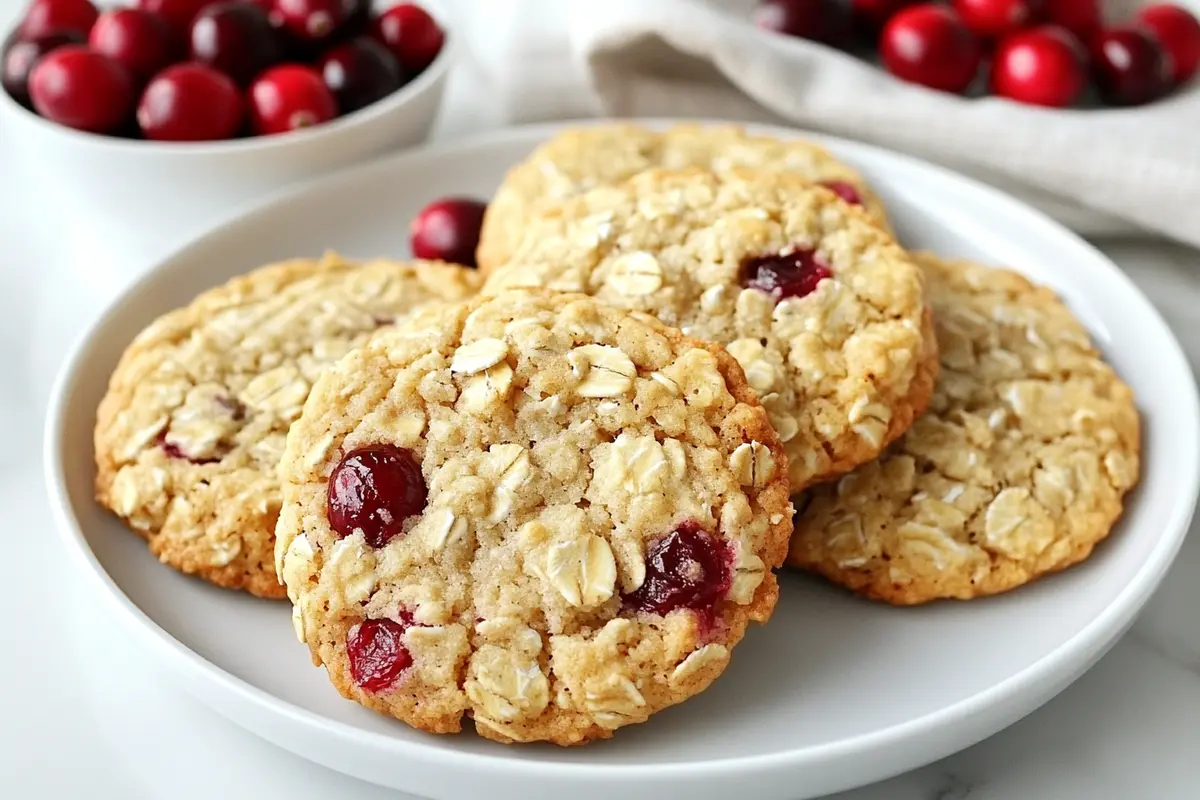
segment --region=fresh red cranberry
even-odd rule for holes
[[[186,50],[190,28],[193,21],[203,8],[211,4],[214,0],[134,0],[135,7],[155,15],[164,20],[170,29],[176,46],[182,50]]]
[[[902,9],[913,4],[916,0],[850,0],[850,10],[852,19],[856,27],[860,32],[869,36],[876,36],[889,19]]]
[[[256,79],[249,89],[250,114],[253,127],[258,135],[267,135],[285,133],[327,122],[337,116],[337,103],[333,94],[325,84],[320,74],[304,65],[286,64],[271,68]]]
[[[863,199],[860,193],[856,187],[848,182],[836,180],[824,181],[820,185],[828,189],[837,195],[844,201],[852,205],[863,206]]]
[[[967,27],[978,36],[986,38],[998,38],[1026,27],[1035,17],[1035,7],[1032,0],[953,0],[953,6]]]
[[[306,43],[319,43],[328,41],[340,26],[344,24],[351,10],[345,0],[274,0],[271,13],[272,20],[275,24],[285,28],[300,41]]]
[[[108,133],[114,131],[132,115],[135,98],[134,84],[129,72],[119,63],[82,45],[68,45],[57,49],[38,60],[30,73],[29,88],[33,105],[37,113],[50,120],[68,127],[95,133]]]
[[[475,255],[483,220],[487,207],[485,203],[467,197],[449,197],[434,202],[425,207],[413,220],[410,226],[410,248],[417,258],[446,261],[472,267],[476,266]]]
[[[336,97],[341,115],[347,114],[371,104],[392,93],[402,86],[403,78],[399,64],[389,51],[372,38],[361,37],[352,41],[337,46],[320,59],[318,67],[326,84]]]
[[[412,665],[413,659],[401,641],[408,625],[386,618],[365,620],[350,630],[347,640],[347,654],[351,676],[356,685],[367,692],[382,692],[393,686],[404,671]]]
[[[58,33],[73,33],[86,38],[100,13],[89,0],[35,0],[28,9],[25,17],[20,26],[20,39],[34,39]]]
[[[1058,26],[1040,26],[1008,36],[1000,42],[994,54],[992,63],[991,86],[995,94],[1029,104],[1051,107],[1066,107],[1074,104],[1083,92],[1087,82],[1086,51],[1070,32]]]
[[[139,80],[145,81],[173,61],[175,53],[170,29],[161,18],[139,9],[124,8],[110,10],[103,13],[92,28],[89,38],[89,46],[95,51],[106,55],[122,64]]]
[[[850,29],[850,6],[838,0],[765,0],[753,11],[753,23],[761,29],[790,36],[830,43],[838,43],[845,40]]]
[[[392,539],[403,534],[403,527],[406,521],[424,510],[427,499],[427,488],[419,465],[409,450],[388,444],[377,444],[355,449],[346,454],[332,471],[328,485],[327,514],[330,525],[340,539],[361,530],[367,543],[376,548],[383,547]]]
[[[1170,57],[1172,64],[1172,83],[1178,85],[1188,81],[1200,66],[1200,21],[1188,10],[1172,4],[1155,4],[1141,8],[1135,19],[1156,38]]]
[[[685,522],[666,536],[651,543],[647,549],[645,579],[638,589],[624,597],[625,605],[633,610],[664,615],[681,608],[703,612],[710,611],[725,595],[731,585],[732,573],[732,556],[726,544],[693,522]]]
[[[190,31],[190,46],[193,59],[223,72],[240,85],[247,85],[266,69],[283,59],[283,47],[278,33],[268,20],[267,14],[258,6],[245,2],[226,2],[207,7],[195,18]]]
[[[1103,30],[1093,39],[1091,50],[1094,77],[1104,101],[1113,105],[1129,106],[1145,104],[1162,96],[1170,89],[1171,69],[1170,58],[1155,38],[1146,31],[1134,26],[1121,26]]]
[[[81,44],[84,38],[78,33],[69,32],[48,35],[32,39],[23,39],[14,34],[9,38],[0,54],[0,83],[5,91],[17,102],[26,107],[32,109],[28,83],[30,73],[37,60],[48,53],[68,44]]]
[[[209,141],[233,138],[241,128],[245,112],[242,96],[238,88],[229,77],[206,65],[190,62],[170,67],[156,75],[143,93],[137,112],[138,123],[147,139],[162,141]]]
[[[788,298],[798,298],[806,296],[815,290],[821,281],[832,277],[832,273],[812,248],[798,248],[786,253],[750,258],[743,262],[741,270],[741,283],[744,287],[758,290],[769,294],[778,302]]]
[[[888,71],[903,80],[948,92],[961,93],[971,84],[978,69],[981,57],[979,43],[957,14],[950,8],[929,3],[901,10],[885,26],[880,41],[882,59]]]
[[[1045,5],[1041,15],[1048,23],[1058,25],[1073,33],[1083,43],[1089,43],[1091,39],[1103,26],[1103,14],[1100,0],[1044,0]]]
[[[408,3],[402,3],[387,10],[374,21],[373,34],[396,58],[400,64],[409,74],[416,75],[430,65],[441,50],[446,35],[435,19],[419,6]]]

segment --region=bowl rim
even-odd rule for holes
[[[1125,631],[1160,583],[1184,542],[1200,493],[1200,391],[1180,342],[1142,290],[1102,252],[1043,212],[994,187],[944,167],[882,147],[803,129],[698,118],[633,118],[623,122],[661,127],[685,121],[703,125],[739,124],[754,132],[834,144],[843,151],[888,158],[897,168],[932,176],[948,187],[984,197],[999,210],[1016,215],[1029,227],[1056,237],[1084,257],[1104,265],[1105,278],[1140,304],[1138,315],[1166,348],[1157,355],[1164,369],[1174,373],[1173,388],[1194,411],[1172,432],[1181,452],[1194,454],[1172,471],[1180,488],[1165,525],[1156,534],[1158,539],[1130,581],[1115,594],[1101,612],[1047,654],[982,691],[927,714],[863,734],[798,749],[706,760],[621,764],[515,758],[504,751],[466,752],[420,739],[401,740],[320,715],[281,699],[208,661],[162,628],[126,595],[92,551],[72,507],[67,486],[64,433],[83,363],[90,357],[95,340],[151,278],[231,224],[270,211],[271,207],[318,184],[351,182],[380,166],[494,146],[522,137],[544,139],[567,128],[611,123],[615,120],[580,119],[508,127],[448,142],[409,149],[266,195],[244,205],[187,240],[125,288],[75,340],[55,379],[44,425],[43,475],[57,530],[63,542],[120,620],[134,635],[174,664],[193,686],[230,693],[244,706],[269,713],[318,736],[332,736],[344,743],[439,768],[474,768],[493,778],[595,781],[614,786],[629,779],[661,783],[670,780],[739,779],[780,775],[831,759],[860,756],[956,725],[960,731],[971,717],[999,707],[1024,706],[1030,696],[1042,697],[1030,712],[1080,675]],[[1053,693],[1035,693],[1033,686],[1056,686]]]

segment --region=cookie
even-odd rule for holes
[[[841,474],[877,456],[927,404],[936,370],[935,340],[925,319],[922,274],[907,254],[861,211],[799,177],[785,173],[731,170],[718,174],[688,169],[646,171],[620,185],[598,188],[544,211],[526,227],[528,234],[511,262],[488,276],[485,294],[521,285],[587,293],[618,307],[648,312],[691,335],[720,343],[739,361],[787,448],[794,491]]]
[[[751,135],[739,126],[683,124],[658,132],[628,123],[568,130],[548,140],[510,171],[488,206],[476,259],[485,274],[509,259],[518,246],[525,225],[541,205],[559,202],[598,186],[621,182],[649,168],[677,169],[695,167],[719,171],[736,167],[787,171],[812,182],[824,182],[849,201],[860,203],[876,223],[888,229],[887,215],[879,198],[873,193],[860,173],[843,163],[818,144],[800,139],[783,140]]]
[[[1123,496],[1139,478],[1139,420],[1132,393],[1095,349],[1085,329],[1053,293],[1010,271],[920,254],[916,257],[926,273],[941,351],[941,375],[929,409],[885,455],[831,485],[814,488],[801,499],[788,564],[818,573],[864,596],[897,604],[916,604],[940,598],[966,599],[1003,592],[1086,559],[1121,514]]]
[[[786,553],[791,521],[785,453],[735,360],[715,345],[690,339],[644,315],[611,309],[586,296],[519,291],[422,313],[350,354],[319,379],[289,437],[281,468],[285,496],[275,553],[294,608],[298,634],[344,696],[428,732],[455,733],[469,716],[480,735],[503,742],[548,741],[567,746],[603,737],[704,690],[722,672],[749,622],[767,620],[777,600],[774,570]]]
[[[99,407],[95,435],[97,500],[149,541],[150,550],[164,563],[220,586],[244,590],[261,597],[283,597],[284,591],[276,577],[273,558],[274,530],[280,504],[280,488],[276,470],[288,430],[321,370],[403,313],[426,301],[457,301],[476,293],[479,281],[475,271],[439,263],[374,261],[358,265],[328,254],[322,261],[296,260],[265,267],[202,294],[187,306],[167,313],[139,334],[121,358]]]

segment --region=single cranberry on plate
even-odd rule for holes
[[[986,38],[995,38],[1007,35],[1028,26],[1036,17],[1041,5],[1033,0],[953,0],[953,6],[967,27],[978,36]]]
[[[814,249],[797,247],[788,252],[745,259],[741,267],[740,280],[743,287],[758,290],[771,295],[776,302],[791,298],[801,298],[816,290],[821,281],[832,277],[831,271]]]
[[[273,23],[287,29],[296,39],[305,44],[317,44],[329,41],[339,27],[345,23],[351,9],[345,0],[274,0],[270,14]]]
[[[727,545],[718,537],[706,531],[694,522],[685,522],[662,538],[648,545],[646,556],[645,579],[640,587],[623,597],[625,606],[635,611],[663,615],[678,609],[687,609],[699,612],[709,612],[728,593],[732,578],[732,556]]]
[[[19,37],[25,39],[34,39],[54,34],[76,34],[86,39],[92,27],[99,16],[99,10],[88,0],[34,0],[27,10],[24,18],[19,27]]]
[[[852,205],[863,206],[863,199],[857,188],[849,182],[837,180],[821,181],[820,185],[828,189],[837,195],[844,201]]]
[[[170,28],[162,18],[139,9],[123,8],[110,10],[101,14],[92,29],[89,38],[89,46],[95,51],[106,55],[122,64],[138,79],[143,82],[174,61],[177,52]]]
[[[1165,3],[1143,7],[1136,16],[1136,21],[1156,38],[1170,57],[1172,65],[1172,84],[1179,85],[1190,79],[1200,65],[1200,21],[1189,11],[1179,6]]]
[[[1073,34],[1086,45],[1104,24],[1102,8],[1100,0],[1044,0],[1044,6],[1041,15],[1045,22],[1063,27]]]
[[[29,89],[34,109],[45,118],[71,128],[94,133],[109,133],[117,129],[132,116],[135,99],[134,83],[127,69],[117,62],[82,45],[68,45],[52,51],[37,61],[29,76]]]
[[[472,267],[476,266],[475,255],[487,206],[484,202],[465,197],[448,197],[427,205],[410,223],[410,248],[416,258],[446,261]]]
[[[977,39],[952,9],[930,2],[902,10],[889,21],[882,32],[879,45],[883,62],[888,71],[903,80],[943,91],[961,93],[971,84],[979,68],[982,54]]]
[[[991,86],[996,95],[1029,104],[1050,107],[1065,107],[1073,105],[1081,96],[1087,84],[1086,50],[1070,32],[1061,27],[1046,25],[1019,32],[1001,40],[995,51],[992,61]]]
[[[1102,30],[1091,42],[1091,59],[1094,78],[1103,100],[1112,105],[1131,106],[1144,104],[1160,98],[1169,91],[1171,84],[1171,67],[1170,58],[1159,43],[1150,33],[1136,26],[1120,26]]]
[[[269,69],[255,80],[249,90],[250,118],[255,132],[260,135],[279,134],[314,126],[331,120],[337,116],[337,105],[335,97],[315,70],[307,66],[295,64],[283,64]]]
[[[384,12],[375,19],[372,30],[374,37],[387,47],[403,68],[411,75],[418,74],[431,64],[444,45],[445,33],[434,18],[419,6],[409,3],[401,3]]]
[[[0,52],[0,85],[16,101],[27,108],[32,109],[28,83],[29,75],[38,59],[52,51],[70,44],[81,44],[84,40],[83,35],[76,33],[65,33],[51,34],[31,39],[21,39],[14,33]]]
[[[245,113],[241,92],[229,77],[206,65],[190,62],[170,67],[156,75],[143,92],[137,111],[138,123],[146,138],[159,141],[209,141],[233,138],[241,128]]]
[[[280,36],[261,7],[247,2],[226,2],[207,6],[195,19],[190,30],[190,47],[192,59],[210,66],[227,75],[240,85],[247,85],[266,69],[280,62],[284,54]]]
[[[394,685],[401,675],[413,662],[411,655],[404,646],[402,640],[403,635],[410,625],[387,618],[367,619],[351,629],[347,637],[347,654],[351,677],[355,684],[367,692],[384,692]]]
[[[330,526],[339,538],[344,538],[360,530],[369,546],[380,548],[396,537],[402,535],[405,521],[423,512],[427,501],[427,488],[419,465],[411,451],[391,444],[377,444],[357,448],[345,454],[330,475],[327,492],[327,516]]]
[[[186,51],[190,28],[193,21],[203,8],[211,4],[214,0],[134,0],[134,7],[155,15],[164,20],[170,29],[176,46]]]
[[[321,58],[317,66],[326,84],[336,97],[340,113],[345,115],[378,101],[400,88],[404,82],[401,68],[390,52],[375,40],[367,37],[360,37],[349,42],[336,46]]]
[[[840,0],[765,0],[754,10],[752,18],[755,25],[761,29],[790,36],[834,44],[844,41],[848,36],[851,26],[850,6]]]

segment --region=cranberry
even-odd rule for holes
[[[285,133],[325,122],[337,116],[337,105],[335,97],[315,70],[304,65],[286,64],[271,68],[256,79],[249,89],[251,123],[256,133],[263,135]]]
[[[247,85],[267,68],[279,62],[283,56],[283,48],[278,34],[269,21],[266,13],[258,6],[244,2],[227,2],[206,7],[196,18],[191,27],[190,38],[191,55],[194,60],[208,65],[224,73],[241,85]]]
[[[190,27],[193,21],[203,8],[211,4],[212,0],[134,0],[135,7],[157,16],[164,20],[171,30],[173,38],[180,49],[186,49]]]
[[[996,95],[1030,104],[1051,107],[1065,107],[1076,103],[1086,86],[1087,74],[1084,49],[1071,33],[1061,27],[1046,25],[1013,34],[1000,42],[993,57],[991,80],[992,89]]]
[[[902,10],[887,23],[881,35],[880,48],[883,61],[889,72],[906,81],[945,91],[960,93],[970,85],[978,69],[981,57],[979,45],[974,36],[955,12],[947,7],[927,3]]]
[[[742,263],[740,279],[743,286],[770,294],[778,302],[786,298],[807,296],[817,288],[821,280],[832,277],[832,273],[812,248],[797,248],[787,253],[748,258]]]
[[[88,0],[33,0],[20,27],[20,38],[33,39],[57,33],[74,33],[86,38],[99,15],[98,9]]]
[[[46,54],[65,45],[83,43],[83,38],[79,33],[68,32],[47,35],[32,39],[21,39],[14,34],[6,44],[0,56],[0,83],[5,91],[16,101],[27,108],[32,108],[28,85],[29,75],[37,60]]]
[[[390,50],[402,67],[415,76],[432,63],[442,48],[446,36],[435,19],[419,6],[408,3],[402,3],[387,10],[375,20],[373,35]]]
[[[664,615],[681,608],[704,612],[710,611],[729,589],[732,577],[732,559],[728,548],[720,539],[704,530],[695,522],[685,522],[666,536],[650,544],[647,550],[645,579],[638,589],[624,597],[625,605],[633,610]]]
[[[1092,60],[1094,76],[1103,100],[1109,104],[1127,106],[1144,104],[1163,96],[1170,89],[1171,65],[1169,57],[1155,38],[1139,27],[1123,26],[1104,30],[1092,40]]]
[[[333,470],[328,483],[327,514],[330,525],[340,539],[361,530],[367,543],[376,548],[385,546],[391,539],[403,534],[403,526],[408,519],[422,512],[427,501],[427,489],[419,465],[409,450],[388,444],[378,444],[355,449],[345,455]]]
[[[244,116],[244,104],[240,91],[230,78],[207,65],[191,62],[170,67],[155,76],[143,93],[137,112],[138,123],[147,138],[162,141],[206,141],[232,138],[239,132]]]
[[[828,189],[837,195],[844,201],[852,205],[863,206],[863,199],[860,193],[854,185],[844,181],[833,180],[822,182],[820,185]]]
[[[953,6],[967,27],[978,36],[988,38],[1000,37],[1026,27],[1035,16],[1034,4],[1029,0],[953,0]]]
[[[840,42],[846,38],[850,28],[850,6],[838,0],[766,0],[755,9],[753,16],[754,24],[762,29],[790,36],[830,43]]]
[[[273,23],[285,28],[302,43],[317,43],[327,41],[346,20],[351,9],[344,0],[274,0],[271,13]]]
[[[914,0],[851,0],[850,5],[851,15],[854,22],[859,31],[872,36],[877,35],[879,31],[893,15],[903,8],[913,4]]]
[[[89,39],[89,46],[95,51],[106,55],[122,64],[136,77],[145,81],[173,61],[174,51],[170,29],[161,18],[138,9],[124,8],[104,12],[93,27]]]
[[[417,258],[446,261],[472,267],[476,266],[475,254],[487,205],[480,201],[463,197],[452,197],[439,200],[426,206],[413,220],[410,226],[410,244],[412,252]]]
[[[1084,43],[1088,43],[1103,25],[1103,16],[1100,0],[1046,0],[1042,15],[1048,23],[1059,25],[1074,34]]]
[[[128,71],[117,62],[82,45],[68,45],[52,51],[37,62],[30,73],[29,88],[33,106],[40,115],[65,126],[94,133],[111,133],[130,117],[135,101],[133,81]]]
[[[351,630],[347,638],[347,654],[352,680],[362,689],[371,692],[382,692],[394,685],[404,670],[412,665],[413,659],[402,643],[402,637],[408,626],[391,619],[382,618],[365,620]]]
[[[369,105],[390,94],[402,86],[403,78],[399,64],[389,51],[373,39],[362,37],[338,46],[323,56],[317,66],[326,84],[336,97],[341,114],[347,114]]]
[[[344,0],[347,10],[345,19],[335,33],[335,39],[346,41],[364,35],[369,35],[372,21],[370,0]]]
[[[1154,4],[1141,9],[1135,19],[1155,37],[1170,56],[1172,64],[1172,82],[1177,85],[1188,81],[1200,65],[1200,23],[1194,15],[1185,9],[1172,4]]]

